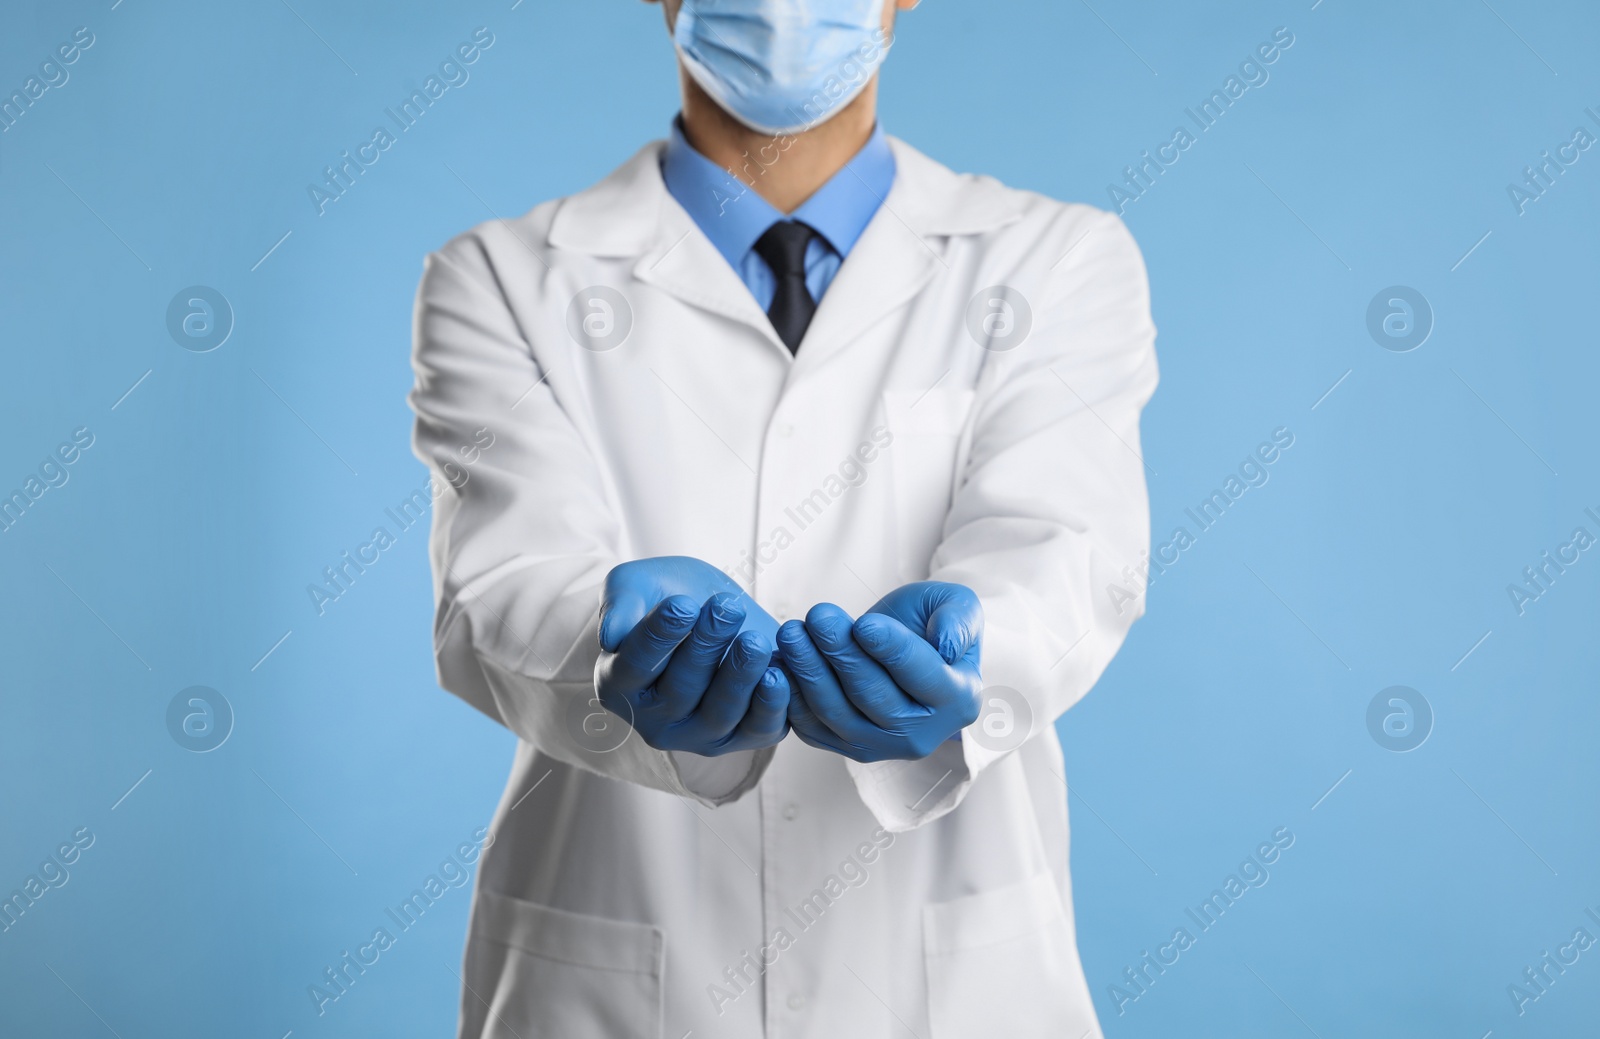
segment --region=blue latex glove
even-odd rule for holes
[[[602,653],[596,669],[596,695],[603,707],[625,719],[652,748],[712,756],[777,744],[786,733],[790,685],[781,668],[772,666],[775,620],[745,595],[733,580],[704,562],[688,557],[660,557],[621,564],[608,574],[602,598],[600,634]]]
[[[924,758],[977,719],[980,713],[982,608],[974,592],[962,585],[940,582],[917,582],[893,591],[854,622],[837,606],[822,603],[812,608],[804,622],[791,621],[779,628],[778,651],[795,689],[789,705],[789,724],[805,743],[861,761]]]
[[[600,620],[600,639],[603,650],[615,651],[625,635],[662,601],[673,595],[685,595],[694,600],[697,608],[713,595],[724,593],[737,597],[744,611],[743,629],[758,632],[770,640],[776,637],[778,622],[750,598],[731,577],[700,559],[686,556],[661,556],[621,563],[608,573],[603,590]]]

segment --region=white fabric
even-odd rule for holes
[[[822,1037],[895,1035],[1076,1039],[1097,1026],[1074,940],[1063,758],[1052,722],[1095,684],[1143,606],[1107,594],[1149,545],[1138,419],[1158,380],[1145,274],[1137,247],[1117,217],[951,172],[896,140],[896,184],[830,288],[793,359],[742,283],[662,186],[654,143],[593,189],[463,234],[428,259],[416,306],[415,452],[440,474],[483,426],[496,438],[436,507],[431,547],[438,604],[436,646],[440,683],[521,737],[483,865],[466,954],[462,1037]],[[616,750],[585,750],[572,725],[592,707],[598,592],[607,569],[626,558],[689,554],[730,570],[780,620],[827,600],[857,614],[899,583],[931,577],[972,586],[985,606],[984,682],[1020,691],[1031,710],[1033,737],[1012,753],[987,752],[972,731],[925,761],[858,765],[790,738],[771,750],[712,760],[653,751],[631,729]],[[969,300],[991,286],[1006,286],[1029,304],[1033,330],[1014,350],[982,349],[969,331]],[[608,351],[581,348],[567,330],[573,297],[596,285],[620,291],[632,318],[628,339]]]

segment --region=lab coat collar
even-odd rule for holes
[[[787,218],[808,224],[840,258],[848,255],[887,194],[894,180],[895,162],[886,134],[876,125],[870,137],[847,164],[790,213],[781,212],[735,176],[698,152],[687,140],[680,117],[674,120],[660,168],[668,190],[733,268],[740,272],[755,244],[772,225]]]
[[[989,178],[957,174],[894,137],[888,138],[897,162],[894,184],[822,300],[795,361],[808,367],[821,361],[914,296],[945,266],[944,256],[950,237],[983,234],[1021,219],[1023,198]],[[607,257],[638,257],[633,274],[685,302],[754,328],[784,357],[791,356],[746,287],[666,188],[659,170],[663,141],[651,142],[600,183],[563,201],[551,224],[547,239],[554,248]]]
[[[552,246],[599,256],[643,255],[658,239],[663,212],[671,200],[660,174],[660,159],[665,141],[652,141],[601,182],[564,200],[547,236]],[[886,202],[894,202],[900,219],[919,235],[937,237],[985,233],[1015,221],[1021,214],[1021,203],[1013,194],[991,178],[957,174],[891,135],[888,139],[896,160],[896,177]]]

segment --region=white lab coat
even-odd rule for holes
[[[895,184],[824,297],[794,359],[743,284],[662,185],[657,142],[591,189],[465,233],[428,258],[415,309],[415,449],[446,488],[432,520],[440,683],[521,738],[478,881],[464,964],[461,1037],[570,1039],[918,1036],[922,1039],[1077,1039],[1098,1027],[1075,945],[1063,757],[1052,722],[1094,685],[1143,607],[1124,568],[1139,565],[1149,534],[1138,416],[1158,381],[1145,271],[1136,245],[1116,216],[952,172],[897,140]],[[780,621],[827,600],[856,615],[898,584],[930,577],[973,587],[985,608],[984,683],[1021,692],[1033,735],[1018,750],[998,754],[971,733],[924,760],[861,765],[787,737],[777,748],[711,759],[653,750],[628,728],[616,749],[589,750],[575,735],[592,706],[599,587],[609,568],[623,560],[691,554],[730,571]],[[1027,302],[1032,328],[1018,346],[1006,315],[975,296],[996,286]],[[615,289],[626,306],[596,302],[595,285]]]

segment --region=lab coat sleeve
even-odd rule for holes
[[[1139,250],[1119,217],[1098,213],[1087,234],[1041,290],[1032,337],[1013,351],[995,356],[979,381],[969,441],[929,578],[967,585],[978,594],[986,616],[980,664],[986,691],[1003,686],[1019,694],[1025,707],[1012,716],[1034,739],[1093,687],[1144,608],[1143,582],[1129,579],[1124,567],[1140,568],[1149,545],[1150,520],[1138,421],[1158,379],[1146,272]],[[954,740],[923,761],[851,764],[859,793],[884,827],[892,832],[913,829],[956,808],[981,772],[1005,755],[1004,717],[993,714],[989,693],[982,716]],[[1064,232],[1061,252],[1084,232],[1081,227]]]
[[[427,259],[414,310],[413,452],[432,470],[433,515],[430,548],[436,606],[434,646],[439,683],[553,758],[607,777],[693,798],[709,806],[736,799],[754,785],[773,752],[745,752],[714,763],[652,749],[632,729],[601,710],[594,689],[600,595],[605,576],[619,559],[622,530],[598,462],[559,396],[551,371],[538,361],[543,346],[554,366],[567,344],[530,344],[505,297],[492,250],[484,243],[497,229],[489,226],[456,239]],[[528,248],[511,239],[508,249]]]

